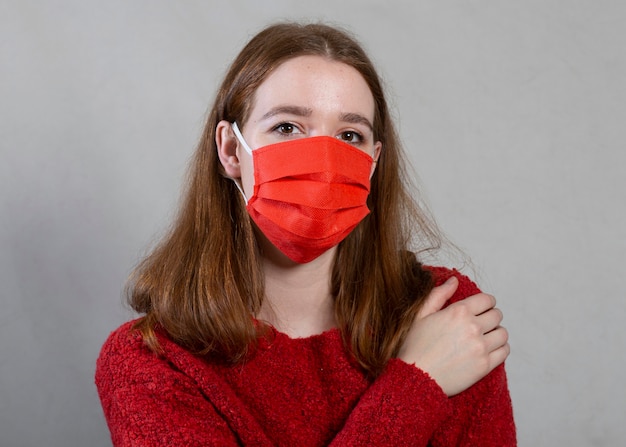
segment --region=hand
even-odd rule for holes
[[[413,364],[427,373],[434,379],[448,396],[452,396],[463,391],[481,379],[503,362],[509,354],[508,335],[506,329],[500,326],[502,315],[501,311],[495,307],[496,302],[493,296],[482,293],[476,294],[442,309],[446,302],[454,293],[458,286],[458,280],[452,276],[448,281],[432,290],[415,319],[397,356],[408,363]]]

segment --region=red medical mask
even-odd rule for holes
[[[246,205],[247,211],[261,231],[278,249],[295,262],[307,263],[341,242],[369,212],[366,203],[370,188],[370,179],[373,162],[372,156],[336,138],[323,136],[296,139],[269,145],[253,150],[248,146],[237,126],[234,122],[232,128],[243,146],[252,156],[254,172],[254,190]],[[245,195],[238,183],[239,190]]]

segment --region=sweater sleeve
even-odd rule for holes
[[[426,446],[435,431],[450,413],[451,409],[449,400],[441,388],[423,371],[398,359],[392,359],[382,373],[363,395],[348,419],[344,427],[329,446],[336,447],[346,447],[372,445],[383,447],[402,446]]]
[[[454,445],[465,447],[475,446],[488,447],[509,447],[516,446],[516,431],[514,423],[511,402],[508,390],[504,366],[500,365],[486,377],[464,392],[450,399],[453,409],[451,413],[432,436],[432,445],[440,447]]]
[[[224,391],[217,382],[209,400],[204,392],[213,387],[205,373],[197,372],[183,374],[177,367],[179,352],[168,352],[167,359],[157,356],[145,347],[140,335],[128,323],[116,330],[104,344],[96,366],[96,383],[114,447],[163,446],[238,446],[245,445],[268,446],[273,445],[254,424],[242,414],[246,410],[216,405],[212,402],[235,402],[216,394]],[[379,446],[426,445],[434,430],[450,412],[448,398],[434,381],[420,370],[395,358],[389,364],[382,375],[367,389],[341,431],[329,445],[336,447],[374,445]],[[230,411],[226,418],[222,411]]]
[[[172,367],[167,361],[157,356],[144,347],[140,336],[126,324],[111,335],[103,347],[96,368],[96,383],[114,447],[181,446],[239,446],[237,439],[224,420],[192,380]]]
[[[331,445],[335,447],[366,445],[389,446],[458,446],[505,447],[516,446],[516,433],[504,365],[498,367],[467,390],[451,398],[447,397],[441,388],[424,372],[397,359],[391,359],[385,370],[362,397],[350,416],[346,424]],[[440,268],[432,268],[437,286],[453,275],[459,279],[459,286],[449,304],[481,292],[477,286],[468,278],[457,271]]]

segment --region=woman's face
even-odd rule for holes
[[[300,56],[289,60],[278,66],[257,89],[247,122],[238,124],[247,143],[253,150],[267,145],[292,139],[316,136],[332,136],[351,144],[369,154],[377,160],[382,144],[373,140],[374,100],[366,81],[357,70],[343,63],[316,56]],[[236,157],[240,166],[240,177],[246,196],[251,197],[254,183],[251,157],[241,145],[237,142]],[[217,134],[218,151],[223,138],[230,130],[228,123],[222,122],[218,125]],[[229,172],[229,167],[225,165],[228,174],[232,176],[237,172]]]

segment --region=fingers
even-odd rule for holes
[[[493,351],[489,355],[489,373],[498,366],[504,362],[510,353],[510,346],[508,342]]]
[[[502,312],[496,308],[492,308],[480,314],[476,317],[476,321],[480,328],[483,335],[497,328],[500,324],[502,322],[503,316]]]
[[[455,304],[466,306],[472,315],[480,315],[485,312],[495,307],[496,303],[495,297],[491,295],[483,293],[478,293],[467,298]]]
[[[489,332],[484,335],[485,346],[488,352],[492,353],[502,347],[508,344],[508,331],[504,327],[498,326],[497,328]]]
[[[510,347],[508,343],[509,334],[505,327],[499,326],[503,318],[502,312],[498,308],[493,308],[476,317],[478,324],[483,332],[484,346],[489,358],[489,372],[503,362],[508,356],[510,352]]]
[[[418,313],[417,318],[420,319],[432,314],[442,309],[446,302],[451,298],[458,287],[459,283],[457,277],[451,276],[446,282],[432,289]]]

